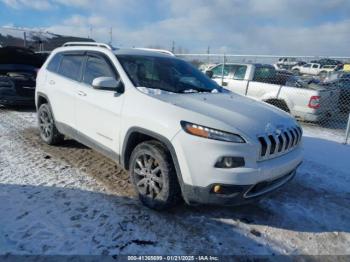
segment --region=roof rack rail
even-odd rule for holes
[[[63,47],[74,46],[86,46],[103,47],[109,49],[109,50],[113,50],[113,48],[109,45],[104,43],[92,42],[68,42],[63,44]]]
[[[157,52],[165,54],[172,56],[175,56],[174,53],[173,53],[170,51],[163,49],[146,48],[133,48],[135,49],[149,51]]]

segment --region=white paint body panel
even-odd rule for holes
[[[243,65],[247,67],[246,73],[244,79],[238,80],[229,75],[229,76],[224,77],[223,82],[220,77],[213,78],[214,81],[228,89],[233,92],[250,97],[259,101],[263,101],[264,102],[273,99],[283,100],[287,105],[290,111],[291,115],[299,119],[307,121],[318,121],[324,118],[329,114],[331,114],[339,94],[333,90],[324,90],[322,91],[313,89],[299,88],[274,84],[253,81],[253,78],[255,70],[255,64],[241,64],[235,63],[235,65]],[[308,107],[311,96],[320,96],[324,102],[320,108],[316,109]],[[217,66],[221,66],[218,64],[211,68],[211,69]],[[329,99],[332,95],[335,99]]]
[[[49,72],[45,68],[52,57],[58,52],[69,50],[75,50],[98,51],[108,56],[121,77],[125,87],[125,91],[122,95],[111,91],[96,90],[74,81],[57,80],[56,86],[49,86],[48,81],[38,81],[36,92],[44,93],[48,97],[56,120],[74,128],[91,139],[100,143],[118,155],[122,154],[122,149],[125,142],[125,137],[130,128],[137,127],[156,133],[170,141],[174,148],[177,156],[183,181],[188,185],[199,186],[206,186],[216,182],[220,183],[244,185],[252,184],[288,173],[301,162],[302,154],[300,145],[294,150],[279,158],[258,162],[260,146],[257,138],[258,134],[264,133],[267,125],[282,125],[286,127],[298,125],[294,118],[288,114],[270,105],[242,96],[232,93],[204,94],[162,94],[154,95],[141,92],[132,83],[111,50],[99,47],[65,47],[54,50],[38,75],[38,79],[63,78]],[[241,135],[247,142],[243,144],[238,144],[206,139],[187,134],[182,129],[180,124],[182,120]],[[243,168],[220,170],[213,167],[218,158],[227,155],[245,156],[247,165]],[[242,81],[242,91],[246,82]],[[79,95],[82,91],[86,95]]]

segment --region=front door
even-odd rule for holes
[[[123,94],[119,94],[115,91],[93,89],[92,84],[93,80],[98,77],[113,77],[119,80],[119,76],[109,58],[103,54],[95,53],[88,53],[85,66],[83,72],[82,82],[77,91],[77,106],[76,115],[77,129],[81,135],[87,139],[91,139],[104,149],[107,149],[117,153],[119,152],[119,136],[122,104],[124,98]]]

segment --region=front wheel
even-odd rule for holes
[[[321,71],[319,74],[320,78],[326,78],[327,76],[327,72],[325,71]]]
[[[169,208],[177,204],[181,198],[181,191],[178,182],[175,169],[169,152],[164,145],[157,141],[145,141],[134,148],[130,159],[129,170],[132,182],[138,194],[140,201],[146,206],[153,209],[160,210]]]
[[[64,137],[62,134],[60,134],[55,125],[55,124],[52,113],[48,104],[42,104],[39,108],[38,112],[37,112],[39,128],[40,130],[40,136],[44,142],[50,145],[54,145],[58,144],[63,141]]]
[[[293,68],[292,73],[297,76],[300,75],[300,70],[298,69],[294,69]]]

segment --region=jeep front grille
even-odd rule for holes
[[[300,143],[302,135],[302,129],[298,126],[284,129],[277,133],[266,134],[258,136],[258,140],[260,144],[260,153],[259,160],[265,160],[273,158],[284,154],[292,150]]]

